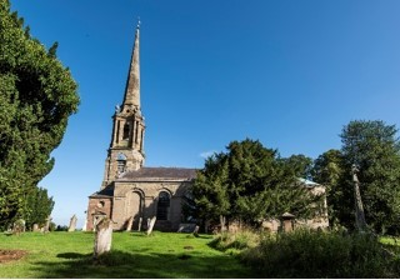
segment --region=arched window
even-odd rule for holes
[[[124,154],[120,153],[121,154],[118,154],[117,160],[118,174],[123,174],[121,173],[125,172],[126,164],[126,156]]]
[[[130,123],[128,122],[126,122],[123,129],[123,140],[125,140],[129,139],[130,135]]]
[[[170,205],[170,196],[168,192],[164,191],[163,191],[161,192],[160,192],[158,201],[157,210],[157,220],[168,220],[168,217]]]

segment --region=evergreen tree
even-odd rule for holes
[[[311,171],[313,168],[313,159],[304,155],[300,154],[296,155],[293,155],[288,158],[281,159],[285,162],[286,166],[287,165],[294,171],[296,176],[300,178],[311,179]]]
[[[343,166],[344,170],[341,182],[342,192],[342,196],[341,201],[344,206],[340,214],[342,223],[349,225],[354,224],[354,211],[350,212],[346,212],[349,207],[354,206],[353,182],[351,180],[351,168],[352,164],[356,164],[359,170],[358,176],[360,183],[360,189],[362,198],[364,205],[367,224],[371,226],[379,233],[396,233],[399,229],[398,223],[400,216],[400,144],[396,135],[398,131],[395,125],[387,125],[382,121],[351,121],[343,130],[341,135],[342,141]]]
[[[17,218],[22,218],[26,206],[25,199],[36,188],[39,181],[50,172],[54,164],[54,159],[50,157],[50,153],[59,145],[66,129],[68,117],[77,111],[79,100],[76,90],[77,86],[68,69],[64,68],[55,55],[56,44],[49,52],[38,40],[31,38],[28,27],[24,29],[23,19],[18,17],[17,13],[10,12],[10,4],[8,0],[2,0],[0,4],[0,227],[4,227]]]
[[[47,190],[39,187],[40,188],[33,188],[31,192],[27,196],[25,202],[26,207],[25,208],[22,216],[25,218],[27,229],[33,229],[33,224],[37,224],[41,227],[45,225],[47,219],[53,210],[54,204],[53,198],[48,196]]]
[[[293,170],[280,159],[277,151],[263,147],[260,142],[247,139],[240,142],[234,141],[229,144],[226,153],[221,153],[207,159],[204,169],[199,171],[193,187],[192,192],[198,207],[198,212],[202,217],[216,221],[222,216],[228,220],[239,220],[249,224],[258,224],[263,218],[277,218],[285,212],[290,212],[300,218],[307,217],[316,211],[312,206],[319,207],[320,197],[311,195],[309,191],[304,188],[297,179]]]
[[[339,211],[342,212],[351,212],[353,208],[353,205],[344,204],[342,200],[343,196],[343,191],[341,187],[342,179],[346,176],[350,175],[343,172],[343,156],[340,150],[331,149],[318,157],[314,162],[313,168],[311,172],[313,180],[318,183],[326,187],[326,192],[330,225],[332,226],[339,225],[340,221],[338,216]]]

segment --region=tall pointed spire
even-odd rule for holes
[[[139,59],[140,47],[139,43],[140,33],[140,19],[138,22],[136,29],[135,39],[130,65],[126,86],[124,99],[123,106],[129,106],[133,105],[138,109],[140,109],[140,63]]]

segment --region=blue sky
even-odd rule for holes
[[[53,153],[56,163],[54,169],[41,183],[57,201],[52,215],[57,224],[67,224],[73,214],[77,214],[79,226],[83,225],[89,195],[99,190],[103,177],[106,152],[110,143],[114,106],[122,102],[137,18],[141,18],[141,93],[142,111],[146,119],[145,149],[147,166],[203,167],[203,155],[213,151],[222,151],[231,140],[258,139],[268,148],[277,148],[283,157],[301,153],[314,158],[332,148],[340,148],[340,133],[343,126],[353,119],[383,120],[389,124],[399,125],[400,77],[400,1],[319,1],[255,0],[195,1],[117,0],[113,1],[75,0],[64,1],[44,0],[34,1],[12,0],[12,10],[17,10],[31,28],[31,34],[49,48],[55,40],[59,42],[58,56],[65,66],[69,66],[79,86],[81,105],[77,114],[71,117],[63,142]]]

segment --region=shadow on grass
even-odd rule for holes
[[[144,254],[136,252],[132,253],[120,251],[113,251],[104,255],[99,260],[93,260],[92,254],[82,254],[69,252],[58,254],[57,257],[64,260],[60,262],[42,261],[34,263],[34,268],[38,273],[38,278],[250,278],[258,277],[255,275],[251,275],[251,271],[240,264],[238,260],[226,255],[215,255],[209,256],[193,251],[183,253],[159,254]]]

